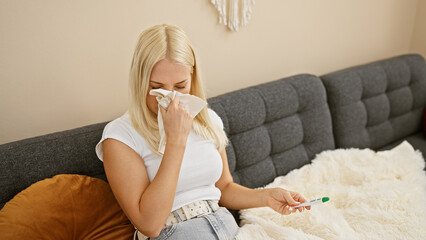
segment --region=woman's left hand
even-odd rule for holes
[[[279,213],[285,215],[287,215],[297,211],[302,212],[305,208],[305,207],[296,208],[293,207],[296,206],[300,204],[301,203],[306,202],[306,200],[301,194],[283,189],[281,188],[270,188],[272,189],[267,189],[267,205],[274,210]],[[310,210],[310,207],[306,207],[306,208],[306,209]]]

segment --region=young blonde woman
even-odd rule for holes
[[[220,117],[212,110],[206,107],[194,118],[179,104],[179,96],[174,97],[167,110],[158,106],[156,98],[148,93],[153,89],[160,89],[194,95],[206,101],[193,47],[183,30],[178,27],[169,25],[158,25],[145,30],[140,36],[134,54],[130,72],[130,103],[128,111],[121,117],[111,122],[105,127],[102,138],[96,147],[97,155],[103,162],[108,181],[119,204],[136,229],[135,236],[141,239],[233,239],[239,230],[233,217],[227,209],[241,209],[268,206],[281,214],[289,214],[297,210],[291,206],[307,201],[299,194],[279,188],[253,190],[234,183],[229,170],[225,147],[228,141]],[[163,155],[158,150],[160,139],[157,117],[158,111],[161,111],[167,141]]]

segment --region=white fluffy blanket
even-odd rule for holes
[[[331,197],[329,202],[314,206],[308,211],[294,213],[290,215],[281,215],[266,207],[250,209],[240,211],[241,219],[241,227],[236,239],[240,240],[257,239],[267,240],[272,239],[364,239],[426,239],[426,175],[423,170],[425,165],[424,159],[419,151],[415,151],[409,143],[405,142],[391,150],[377,152],[367,149],[341,149],[321,152],[310,164],[291,172],[285,176],[278,177],[266,187],[281,187],[301,193],[309,200],[319,197]]]

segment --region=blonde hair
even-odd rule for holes
[[[156,115],[149,110],[146,101],[152,69],[157,62],[167,57],[175,61],[185,65],[191,66],[191,73],[192,79],[190,93],[206,101],[206,99],[200,77],[200,71],[196,61],[196,57],[191,43],[183,30],[176,26],[163,24],[154,26],[142,32],[140,36],[134,53],[130,71],[129,79],[130,101],[128,112],[133,126],[137,131],[146,141],[152,151],[160,155],[158,148],[160,140]],[[198,115],[194,118],[192,127],[195,132],[206,139],[212,140],[216,143],[217,147],[220,152],[224,150],[228,142],[228,138],[222,128],[212,122],[209,116],[207,107],[204,107]]]

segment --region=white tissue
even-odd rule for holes
[[[154,89],[150,91],[150,95],[156,96],[157,101],[159,105],[158,108],[158,112],[157,117],[160,136],[160,142],[158,150],[162,155],[165,149],[166,141],[166,137],[164,129],[163,121],[160,109],[162,107],[167,110],[170,103],[174,98],[175,96],[179,96],[179,102],[188,113],[194,118],[207,104],[205,101],[195,96],[188,94],[183,94],[179,92],[175,91],[169,91],[162,89]]]

